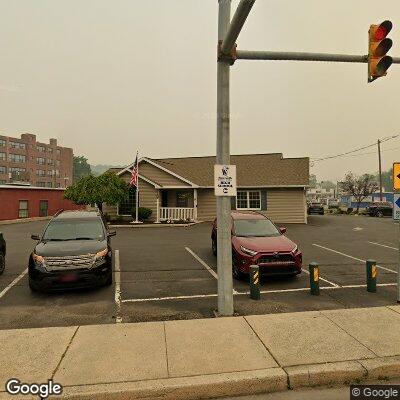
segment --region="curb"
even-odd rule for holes
[[[111,228],[162,228],[185,227],[187,227],[199,224],[203,222],[204,221],[199,221],[201,222],[194,222],[186,224],[155,224],[157,223],[151,224],[134,224],[126,225],[128,224],[121,225],[117,225],[109,224],[108,226]]]
[[[0,221],[0,225],[4,225],[22,223],[26,223],[30,222],[41,221],[49,220],[53,217],[52,216],[48,216],[46,217],[36,217],[19,219],[9,220],[4,220]]]
[[[236,396],[282,391],[287,390],[287,375],[280,367],[261,370],[219,374],[177,378],[173,378],[145,381],[77,386],[64,387],[62,398],[74,400],[87,400],[91,399],[102,400],[125,400],[136,399],[157,400],[194,400],[207,399],[215,397]]]

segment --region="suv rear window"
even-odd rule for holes
[[[80,220],[73,219],[69,220],[57,220],[50,222],[43,236],[43,240],[53,241],[72,240],[104,240],[104,231],[102,223],[100,219]]]

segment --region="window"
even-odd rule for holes
[[[25,163],[26,161],[26,156],[24,155],[10,153],[9,156],[9,160],[10,162],[19,163]]]
[[[135,211],[136,203],[136,188],[134,187],[130,187],[129,190],[128,197],[123,201],[119,203],[118,212],[119,215],[127,215],[131,216]]]
[[[43,170],[38,169],[37,171],[36,169],[36,175],[40,177],[46,176],[45,175],[45,171]]]
[[[53,152],[53,148],[49,147],[47,149],[48,153],[52,154]]]
[[[43,240],[79,240],[79,238],[83,238],[86,240],[104,240],[104,229],[100,218],[96,219],[83,219],[70,221],[70,220],[61,221],[63,220],[50,222],[45,231],[43,236]]]
[[[6,160],[6,153],[2,152],[0,152],[0,160]]]
[[[179,207],[183,208],[187,208],[188,207],[189,193],[187,192],[177,192],[176,206]]]
[[[39,157],[37,158],[36,159],[36,163],[39,165],[45,165],[46,161],[46,159],[44,158]]]
[[[40,181],[36,182],[36,186],[39,187],[45,187],[45,182],[38,182]]]
[[[46,187],[52,188],[52,182],[47,182]]]
[[[10,173],[20,174],[26,172],[26,169],[24,168],[14,167],[10,167],[9,170]]]
[[[47,170],[47,176],[51,177],[52,176],[54,175],[54,170]]]
[[[238,191],[237,193],[236,204],[236,208],[238,209],[255,210],[261,210],[261,192],[259,191]]]
[[[58,177],[60,176],[60,171],[59,170],[55,170],[55,174],[57,178]]]
[[[61,155],[61,151],[62,150],[58,149],[56,151],[57,156],[60,156]]]
[[[19,203],[19,218],[27,218],[29,214],[28,213],[28,201],[26,200],[20,200]]]
[[[19,149],[24,150],[26,149],[26,147],[25,143],[23,143],[11,141],[10,143],[10,147],[15,149]]]
[[[44,217],[48,216],[48,200],[40,200],[39,207],[39,215],[40,217]]]
[[[44,152],[46,151],[46,147],[39,145],[37,147],[37,151],[40,152]]]
[[[60,166],[60,160],[56,160],[56,166]]]
[[[236,236],[245,237],[269,237],[280,236],[281,234],[275,225],[268,219],[239,219],[234,222],[234,230]]]
[[[7,172],[7,167],[5,166],[0,166],[0,174],[6,174]]]
[[[52,159],[47,159],[47,164],[50,166],[54,166],[54,160]]]
[[[0,147],[5,147],[6,145],[6,141],[4,139],[0,139]]]
[[[5,180],[0,180],[0,185],[6,184],[8,182]]]

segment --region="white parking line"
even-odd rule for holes
[[[152,302],[174,300],[179,300],[194,299],[216,297],[219,295],[215,294],[202,294],[200,295],[193,295],[175,296],[152,298],[126,299],[122,300],[123,303],[148,302]],[[287,289],[267,290],[260,291],[261,294],[269,294],[289,292],[298,292],[309,291],[311,288],[295,288],[291,289]],[[335,290],[357,288],[362,288],[368,286],[364,284],[359,284],[357,285],[335,286],[329,286],[320,287],[320,290]],[[396,286],[398,283],[383,283],[381,284],[376,285],[380,287],[389,286]],[[244,292],[237,292],[233,294],[237,296],[240,295],[248,295],[251,293],[248,291]]]
[[[203,265],[206,269],[214,278],[218,280],[218,276],[216,272],[203,260],[195,253],[189,248],[187,247],[185,247],[186,251],[188,251],[199,263]],[[233,294],[237,294],[237,292],[234,288],[233,290]]]
[[[327,280],[321,277],[319,277],[319,280],[323,281],[333,286],[334,287],[340,287],[340,285]],[[311,273],[307,270],[302,268],[302,271],[309,275]]]
[[[122,322],[121,311],[121,278],[120,265],[119,250],[115,250],[114,254],[115,260],[115,294],[116,312],[115,321],[116,323],[120,323]]]
[[[16,278],[6,287],[0,292],[0,298],[1,298],[14,286],[27,274],[28,270],[28,268],[27,268]]]
[[[185,246],[185,250],[189,252],[199,263],[203,265],[206,269],[214,278],[218,280],[218,276],[217,273],[196,254],[189,248]]]
[[[330,251],[357,261],[364,263],[366,262],[366,260],[360,259],[347,254],[341,252],[324,246],[319,245],[314,243],[313,246],[314,246]],[[397,271],[384,267],[377,265],[376,266],[376,267],[389,272],[397,274]]]
[[[398,248],[389,246],[375,242],[368,241],[368,243],[383,247],[395,250],[396,250],[397,252]]]

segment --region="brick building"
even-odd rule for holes
[[[38,142],[35,134],[22,134],[20,138],[7,137],[0,135],[0,184],[17,183],[25,182],[37,187],[62,188],[72,184],[73,174],[73,150],[70,148],[62,147],[57,145],[57,139],[50,139],[49,144]]]

